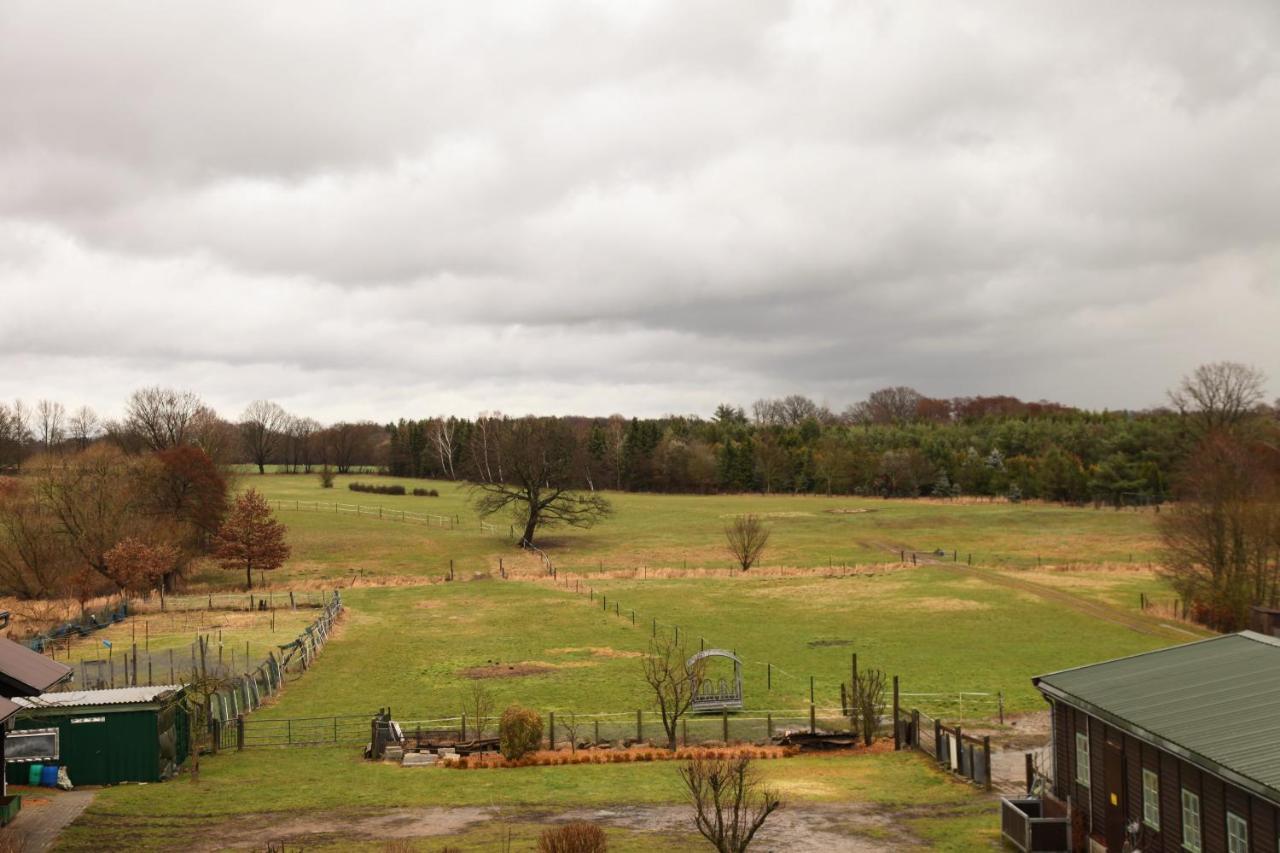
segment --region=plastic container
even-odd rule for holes
[[[41,771],[40,784],[45,787],[55,787],[57,783],[59,765],[44,765]]]
[[[28,775],[28,784],[32,786],[37,786],[40,784],[43,767],[43,765],[39,763],[34,763],[29,766]]]

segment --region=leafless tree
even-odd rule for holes
[[[644,678],[650,689],[655,709],[659,712],[670,750],[675,751],[678,745],[677,734],[679,722],[688,711],[695,697],[696,686],[702,679],[705,673],[705,661],[701,660],[689,665],[690,653],[683,643],[677,641],[673,635],[669,637],[665,634],[651,639],[647,652],[641,660]]]
[[[367,422],[338,422],[325,431],[326,452],[335,466],[339,474],[349,474],[354,467],[368,462],[372,454],[373,435],[382,433],[382,429],[378,425]]]
[[[458,450],[457,439],[457,428],[458,422],[456,418],[443,416],[433,420],[430,431],[430,439],[438,457],[441,471],[451,480],[457,479],[454,461]]]
[[[242,414],[239,426],[246,450],[261,474],[265,473],[265,466],[274,456],[285,436],[285,431],[290,421],[290,416],[276,403],[265,400],[258,400],[251,403]]]
[[[743,853],[770,815],[782,805],[776,793],[762,784],[748,757],[741,756],[730,758],[696,758],[680,768],[679,773],[694,809],[695,828],[721,853]]]
[[[749,570],[761,556],[769,540],[771,531],[761,518],[753,514],[747,514],[734,517],[724,528],[724,533],[728,550],[743,571]]]
[[[855,719],[855,730],[861,734],[866,746],[871,744],[879,728],[881,714],[884,707],[887,678],[883,670],[873,668],[859,672],[851,688],[851,703]]]
[[[844,413],[844,419],[851,423],[862,424],[886,424],[910,422],[917,419],[921,405],[925,398],[918,392],[911,388],[902,385],[873,391],[867,400],[850,406]]]
[[[43,399],[37,402],[35,419],[37,434],[37,439],[46,452],[52,450],[65,439],[67,420],[65,408],[60,402]]]
[[[193,414],[187,432],[187,442],[202,450],[217,465],[225,469],[238,455],[242,443],[238,428],[216,414],[214,410],[206,406],[201,406]]]
[[[590,527],[612,514],[612,504],[601,494],[576,489],[584,455],[567,423],[561,419],[528,417],[514,420],[483,418],[478,422],[471,450],[471,469],[468,474],[473,504],[482,517],[508,511],[524,528],[520,541],[521,547],[531,547],[538,528],[559,526]]]
[[[19,399],[10,406],[0,402],[0,471],[9,468],[16,468],[24,457],[27,443],[30,439],[29,422],[29,411]]]
[[[497,704],[492,692],[480,680],[474,680],[469,685],[463,699],[464,709],[467,715],[471,720],[474,731],[475,740],[483,739],[487,730],[494,720],[494,710]]]
[[[1266,375],[1255,367],[1235,362],[1224,361],[1199,366],[1192,374],[1183,378],[1177,388],[1169,392],[1170,401],[1179,412],[1192,416],[1203,432],[1236,426],[1255,412],[1263,401],[1266,382]]]
[[[151,450],[161,450],[188,443],[194,422],[204,407],[199,397],[192,392],[154,386],[135,391],[126,406],[126,423]]]
[[[98,436],[102,428],[101,421],[95,411],[89,406],[80,406],[72,416],[69,425],[69,433],[78,450],[84,450]]]
[[[1165,576],[1180,596],[1192,605],[1198,619],[1221,631],[1235,630],[1246,623],[1249,605],[1275,606],[1280,603],[1280,452],[1265,442],[1249,443],[1225,431],[1210,432],[1183,466],[1174,488],[1179,500],[1173,510],[1161,514],[1158,523],[1164,549]]]
[[[73,570],[65,539],[56,528],[56,520],[40,503],[36,492],[28,478],[0,478],[0,593],[24,599],[38,598],[63,593]]]

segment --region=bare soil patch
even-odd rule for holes
[[[508,664],[491,664],[463,669],[458,673],[464,677],[474,679],[511,678],[543,674],[557,670],[559,666],[543,662],[523,662]]]
[[[643,657],[643,652],[618,650],[608,647],[567,647],[561,648],[547,649],[548,653],[555,654],[572,654],[585,652],[597,657],[608,658],[634,658]]]

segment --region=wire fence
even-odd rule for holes
[[[269,502],[276,511],[290,511],[324,513],[407,523],[414,523],[446,530],[474,531],[497,536],[502,535],[498,526],[482,521],[465,520],[459,515],[446,515],[418,512],[376,504],[351,504],[339,502],[327,502],[273,499]]]

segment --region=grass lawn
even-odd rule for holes
[[[745,661],[745,690],[748,709],[806,709],[813,674],[818,705],[838,705],[840,680],[848,680],[851,653],[858,652],[861,667],[876,666],[901,677],[904,693],[988,692],[989,698],[970,697],[966,715],[995,713],[994,693],[1004,692],[1007,710],[1039,710],[1044,704],[1028,681],[1033,675],[1090,661],[1139,652],[1184,639],[1173,633],[1146,634],[1070,610],[1027,593],[956,574],[944,567],[922,567],[868,576],[817,578],[593,580],[595,587],[620,605],[621,613],[546,582],[488,580],[413,587],[360,587],[343,591],[348,611],[338,635],[315,666],[258,719],[370,712],[388,704],[400,720],[456,716],[474,676],[481,676],[501,705],[517,701],[541,711],[630,713],[649,706],[638,663],[658,618],[661,631],[680,625],[689,644],[733,648]],[[911,697],[910,703],[954,717],[961,713],[952,697]],[[772,664],[772,690],[765,664]]]
[[[685,802],[674,762],[460,771],[431,768],[416,769],[362,761],[353,749],[329,748],[257,749],[203,759],[198,781],[186,778],[162,785],[113,787],[101,791],[87,813],[60,839],[59,850],[169,849],[212,832],[235,816],[258,815],[264,841],[275,838],[271,826],[300,817],[322,824],[332,813],[353,818],[364,813],[397,808],[452,807],[502,807],[510,817],[522,850],[539,832],[521,817],[546,808],[673,805]],[[778,791],[786,804],[862,803],[887,812],[902,810],[908,815],[897,837],[908,831],[924,838],[944,838],[957,850],[986,846],[995,836],[996,804],[967,785],[937,772],[924,757],[907,752],[844,756],[797,757],[760,763],[765,780]],[[445,840],[477,849],[494,840],[493,827],[472,829],[455,839],[435,838],[421,849],[437,849]],[[654,837],[644,833],[618,832],[619,850],[652,848]],[[670,839],[680,849],[704,849],[688,835]],[[340,827],[329,840],[336,850],[343,841]]]
[[[808,567],[898,561],[901,552],[942,550],[986,566],[1020,568],[1051,564],[1148,562],[1157,558],[1153,513],[1066,507],[1051,504],[963,503],[788,495],[749,495],[707,496],[610,493],[616,515],[590,530],[547,530],[540,544],[562,568],[578,571],[654,567],[725,569],[731,564],[722,544],[725,520],[740,513],[756,513],[768,517],[774,533],[763,561],[766,566]],[[316,476],[247,474],[238,477],[239,488],[256,488],[280,505],[280,518],[289,525],[296,555],[286,572],[296,579],[347,575],[353,567],[381,575],[442,575],[452,561],[459,572],[495,571],[499,555],[517,563],[521,555],[508,543],[508,518],[491,518],[501,534],[482,532],[464,487],[455,483],[400,480],[363,475],[339,477],[335,489],[322,489]],[[345,487],[354,480],[438,489],[438,498],[355,493]],[[388,520],[400,510],[458,518],[457,530]],[[333,502],[383,509],[384,519],[332,512]]]

